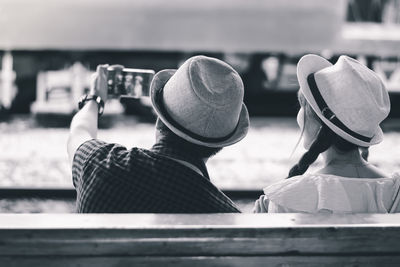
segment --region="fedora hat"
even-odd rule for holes
[[[244,138],[248,131],[249,125],[249,117],[247,109],[243,102],[244,90],[243,83],[239,75],[231,66],[220,60],[204,56],[190,57],[178,70],[162,70],[155,75],[150,86],[150,96],[153,107],[158,116],[170,130],[182,138],[193,143],[209,147],[224,147],[235,143]]]
[[[318,116],[331,130],[344,139],[359,146],[369,146],[380,143],[383,138],[383,133],[380,124],[387,116],[390,110],[390,102],[388,93],[380,78],[371,70],[356,60],[347,56],[340,56],[338,60],[334,65],[322,57],[315,55],[305,55],[299,61],[297,67],[297,75],[300,86],[300,90],[314,111]]]

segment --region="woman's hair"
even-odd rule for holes
[[[299,90],[298,96],[300,105],[304,108],[304,126],[305,128],[307,118],[311,118],[315,119],[320,122],[321,126],[316,138],[311,145],[309,150],[303,154],[298,163],[291,168],[289,172],[288,178],[295,176],[304,174],[312,163],[314,163],[318,156],[332,146],[341,151],[345,152],[357,149],[361,148],[360,147],[347,141],[335,133],[327,126],[323,123],[312,109],[301,92]],[[368,148],[362,147],[362,156],[366,161],[368,157]]]
[[[185,140],[174,133],[158,118],[156,125],[156,130],[158,130],[161,135],[161,140],[160,141],[184,150],[189,151],[191,155],[195,157],[202,158],[208,158],[213,156],[220,151],[223,147],[208,147],[200,145],[195,144]]]

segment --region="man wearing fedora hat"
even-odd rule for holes
[[[153,107],[158,117],[156,125],[156,142],[150,150],[135,147],[129,150],[118,144],[107,143],[97,139],[97,121],[107,97],[107,64],[98,67],[90,94],[84,97],[80,111],[73,117],[68,144],[68,152],[72,168],[73,182],[77,192],[77,212],[108,212],[193,213],[240,212],[235,204],[211,183],[205,163],[207,159],[224,147],[240,141],[247,133],[249,126],[249,116],[243,101],[244,88],[241,78],[231,66],[217,59],[203,56],[196,56],[189,59],[177,70],[164,70],[157,73],[151,83],[150,96]]]

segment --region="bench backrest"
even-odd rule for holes
[[[346,215],[268,214],[214,214],[192,215],[156,214],[98,214],[92,215],[84,214],[2,214],[0,218],[0,266],[139,266],[143,265],[172,266],[287,266],[296,265],[315,266],[370,265],[395,266],[400,264],[400,214],[372,215],[364,214]]]

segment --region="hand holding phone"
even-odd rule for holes
[[[90,89],[90,94],[100,96],[103,101],[105,102],[107,98],[107,79],[108,73],[107,69],[109,66],[108,64],[104,64],[102,65],[98,65],[97,68],[96,72],[92,75],[92,79]]]

